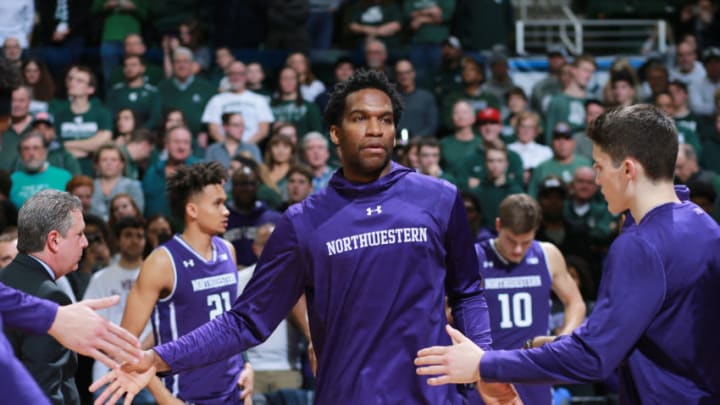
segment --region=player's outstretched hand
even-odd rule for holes
[[[83,355],[94,358],[109,367],[114,368],[123,363],[137,363],[141,357],[140,344],[135,336],[124,329],[108,321],[95,312],[95,310],[107,308],[118,303],[120,297],[116,295],[110,297],[85,300],[74,304],[59,307],[54,321],[48,333],[64,346]]]
[[[481,358],[484,353],[481,349],[459,331],[446,324],[446,329],[453,342],[452,346],[434,346],[420,350],[414,362],[417,367],[416,372],[420,375],[436,375],[428,379],[428,385],[459,384],[476,382],[480,379],[479,366]]]
[[[486,405],[522,405],[523,403],[513,385],[505,383],[487,383],[481,380],[477,384],[477,389]]]
[[[93,392],[97,391],[100,387],[107,386],[94,403],[95,405],[114,404],[125,395],[124,405],[131,405],[134,398],[141,390],[149,384],[156,372],[155,367],[151,366],[143,372],[134,371],[130,371],[128,365],[124,365],[111,371],[96,381],[90,386],[89,390]]]

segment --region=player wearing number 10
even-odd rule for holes
[[[237,269],[235,263],[235,252],[231,244],[214,235],[223,234],[226,230],[229,212],[225,206],[226,199],[223,187],[227,171],[220,164],[214,162],[196,164],[189,167],[180,167],[167,181],[167,192],[173,215],[184,219],[185,229],[151,253],[142,266],[137,280],[130,293],[122,324],[132,333],[139,334],[149,318],[152,322],[156,344],[172,341],[222,314],[229,309],[237,297]],[[161,404],[171,395],[187,402],[208,404],[223,403],[240,403],[241,396],[249,398],[250,390],[242,393],[238,386],[243,363],[242,357],[238,354],[209,365],[162,379],[166,389],[156,380],[148,387]]]
[[[481,274],[485,282],[485,294],[490,315],[493,344],[493,349],[517,349],[523,347],[526,341],[535,337],[548,334],[551,289],[564,304],[564,324],[554,332],[559,335],[571,333],[584,319],[586,308],[576,284],[567,271],[564,259],[557,247],[550,243],[534,241],[535,235],[541,221],[541,210],[537,202],[527,194],[514,194],[505,198],[499,206],[499,216],[496,220],[497,238],[484,241],[475,245]],[[550,385],[537,384],[529,385],[515,384],[518,393],[525,404],[549,405],[553,402]],[[480,402],[471,399],[470,403]]]

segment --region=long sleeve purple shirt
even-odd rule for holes
[[[58,305],[50,301],[40,299],[6,286],[0,282],[0,326],[9,326],[31,333],[40,334],[47,333],[55,318]],[[0,393],[2,393],[2,402],[10,404],[49,404],[48,400],[32,377],[15,356],[12,348],[4,335],[0,335]]]
[[[551,383],[601,380],[617,368],[620,379],[620,401],[627,404],[701,404],[720,403],[720,321],[720,227],[700,208],[691,202],[663,204],[650,211],[637,226],[630,227],[616,239],[609,252],[596,306],[587,321],[571,335],[536,350],[485,352],[480,365],[481,377],[489,381]]]
[[[418,349],[432,345],[445,345],[451,343],[445,332],[444,296],[448,296],[456,325],[478,344],[488,349],[491,342],[488,316],[473,246],[474,238],[470,231],[462,202],[454,186],[394,164],[389,174],[369,184],[355,184],[345,180],[340,171],[334,175],[328,188],[291,207],[277,226],[260,258],[253,277],[230,311],[176,341],[157,347],[156,352],[177,372],[201,366],[254,346],[266,339],[303,293],[307,294],[311,332],[318,361],[316,400],[319,404],[353,403],[370,404],[410,403],[419,404],[463,404],[463,397],[456,386],[430,387],[422,376],[416,376],[413,360]]]

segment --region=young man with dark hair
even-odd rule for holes
[[[594,157],[598,183],[608,203],[610,212],[617,214],[629,210],[637,225],[625,229],[610,247],[596,305],[588,320],[571,335],[558,338],[544,346],[524,351],[519,350],[485,352],[457,331],[447,328],[456,343],[452,346],[423,349],[416,360],[419,375],[440,375],[429,379],[428,384],[466,383],[479,380],[542,383],[598,381],[617,370],[620,381],[620,403],[662,403],[671,398],[674,403],[717,403],[720,399],[720,329],[715,308],[720,307],[720,227],[697,204],[679,201],[673,183],[673,173],[678,149],[677,134],[672,120],[657,108],[646,105],[636,105],[608,112],[596,120],[590,128],[589,134],[594,143]]]
[[[85,66],[79,65],[68,71],[67,79],[68,93],[69,100],[60,102],[50,111],[54,114],[56,131],[66,150],[78,159],[84,175],[93,176],[94,170],[91,157],[97,148],[104,143],[111,141],[111,135],[112,121],[110,113],[98,99],[90,99],[95,93],[97,89],[97,80],[91,69]]]
[[[542,212],[537,202],[527,194],[515,194],[505,198],[499,205],[494,223],[499,236],[474,245],[480,265],[479,270],[485,281],[486,295],[490,316],[493,341],[493,349],[515,349],[532,344],[534,337],[546,335],[549,329],[550,303],[549,297],[553,291],[565,307],[563,325],[555,331],[557,335],[570,334],[585,318],[585,305],[576,284],[568,273],[563,255],[553,243],[536,241],[535,236],[540,225]],[[550,404],[552,397],[550,384],[516,385],[520,397],[527,404]]]
[[[138,276],[142,262],[145,240],[145,225],[144,221],[135,217],[125,217],[120,219],[113,230],[112,229],[119,253],[119,260],[93,274],[85,291],[83,299],[98,298],[119,293],[120,297],[120,305],[97,311],[101,316],[115,324],[120,324],[130,291]],[[93,379],[98,378],[110,370],[107,366],[99,362],[94,362],[92,370]],[[153,399],[148,392],[143,392],[136,401],[140,403],[154,403]],[[152,332],[151,325],[147,323],[140,336],[141,341]]]
[[[183,220],[184,230],[152,252],[142,265],[136,281],[127,299],[127,304],[122,320],[122,326],[135,335],[140,335],[149,321],[153,323],[155,343],[169,342],[223,314],[237,298],[237,269],[235,263],[235,252],[231,244],[218,237],[227,229],[228,211],[225,205],[226,197],[223,187],[228,171],[217,161],[178,167],[167,181],[166,192],[172,215]],[[239,401],[240,396],[249,397],[252,389],[242,392],[239,383],[244,384],[251,370],[248,365],[243,373],[243,362],[239,353],[234,352],[202,367],[163,379],[164,387],[155,378],[149,388],[159,402],[170,395],[189,402],[226,403]]]
[[[459,404],[465,401],[457,386],[434,389],[413,373],[412,359],[417,348],[427,343],[450,343],[443,331],[446,295],[456,324],[485,349],[490,345],[489,321],[471,235],[462,201],[455,187],[395,164],[390,160],[395,138],[395,124],[401,116],[400,97],[382,73],[362,70],[337,86],[325,110],[332,142],[340,147],[344,167],[332,177],[329,186],[286,211],[258,261],[254,276],[233,308],[207,325],[178,340],[146,352],[142,365],[113,372],[95,383],[93,389],[118,377],[116,397],[128,390],[130,399],[155,371],[183,372],[225,357],[264,341],[302,295],[306,292],[313,343],[318,361],[316,403],[428,403]],[[483,389],[493,389],[493,394],[513,393],[508,385],[483,385]]]
[[[545,144],[551,144],[553,131],[557,123],[561,122],[565,122],[569,124],[574,132],[585,128],[585,100],[587,97],[587,87],[595,71],[597,66],[593,57],[586,55],[580,55],[575,58],[570,66],[571,78],[561,93],[552,96],[547,107],[544,135],[545,140]]]
[[[161,119],[161,104],[160,94],[157,87],[147,82],[145,75],[147,64],[141,55],[126,55],[123,59],[123,80],[113,85],[107,93],[106,103],[114,118],[119,111],[125,108],[131,109],[137,118],[136,127],[140,124],[146,129],[154,129],[159,126]]]

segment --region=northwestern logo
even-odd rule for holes
[[[194,260],[192,259],[188,259],[190,260],[183,260],[183,266],[186,268],[195,266],[194,265]]]
[[[366,208],[367,217],[368,216],[370,216],[374,214],[380,214],[382,213],[382,209],[381,205],[377,205],[374,209],[370,207]]]
[[[428,243],[428,231],[426,227],[408,227],[406,228],[400,228],[386,229],[347,236],[326,242],[328,257],[369,247],[409,243]]]

